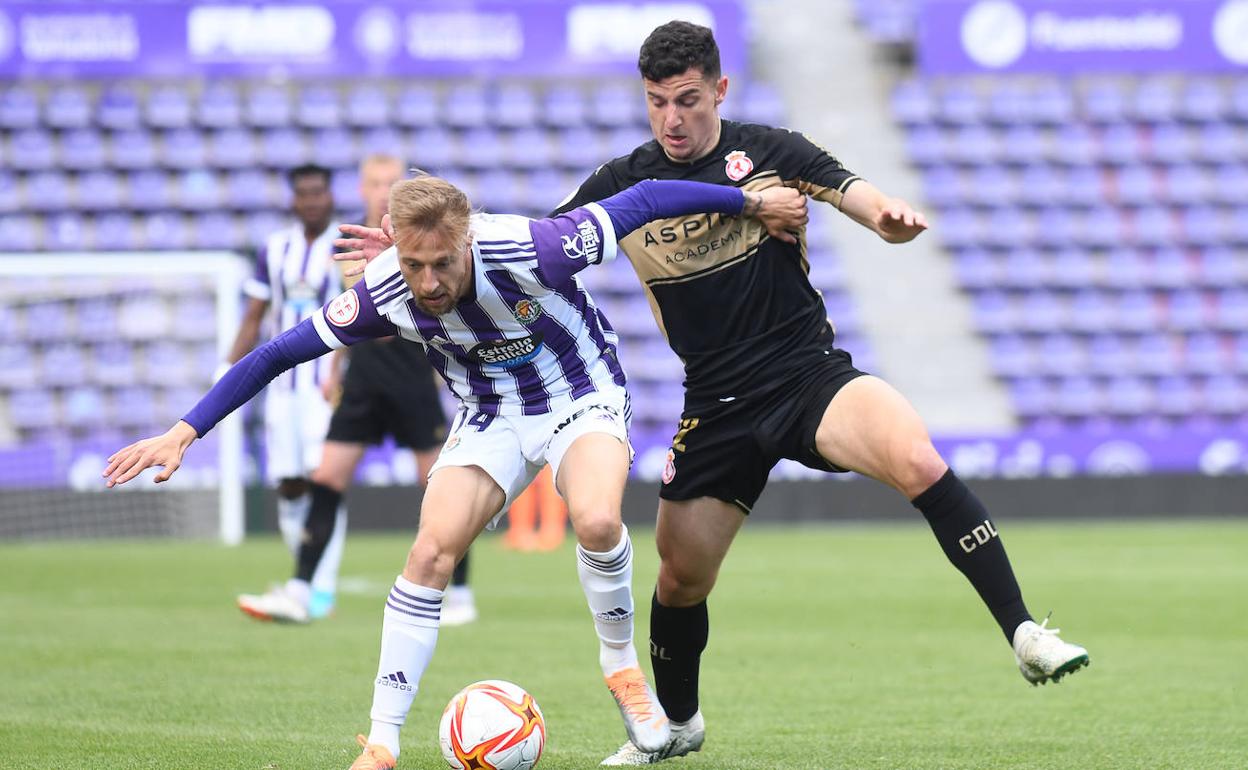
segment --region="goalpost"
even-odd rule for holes
[[[244,452],[240,416],[231,415],[188,451],[183,467],[167,483],[152,484],[151,470],[122,487],[106,490],[100,475],[110,452],[172,426],[210,385],[214,369],[228,351],[240,317],[240,289],[249,272],[245,259],[227,252],[160,252],[156,253],[0,254],[0,464],[0,539],[131,537],[215,537],[232,546],[244,539]]]

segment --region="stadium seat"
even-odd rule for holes
[[[1079,219],[1079,242],[1093,248],[1111,248],[1123,242],[1128,235],[1123,213],[1119,209],[1105,205],[1099,205],[1082,213]]]
[[[1105,390],[1105,405],[1108,412],[1116,416],[1125,417],[1137,417],[1155,411],[1156,400],[1153,390],[1146,381],[1138,377],[1126,375],[1117,375],[1110,379]]]
[[[641,101],[638,97],[637,86],[626,86],[617,82],[603,84],[591,91],[589,106],[589,118],[594,124],[605,127],[624,126],[641,122],[644,115]]]
[[[1050,282],[1054,285],[1069,289],[1079,289],[1096,285],[1099,280],[1098,264],[1085,250],[1074,248],[1066,248],[1058,251],[1053,258]]]
[[[104,211],[116,209],[123,205],[123,190],[122,185],[117,175],[108,171],[92,171],[79,176],[77,182],[77,205],[79,209],[90,211]]]
[[[126,86],[110,86],[101,93],[96,103],[95,122],[102,128],[114,131],[133,130],[139,128],[142,122],[142,113],[138,97],[133,88]]]
[[[52,390],[44,388],[14,390],[9,397],[9,411],[12,424],[20,429],[27,430],[52,427],[59,422],[60,411],[57,399]]]
[[[0,386],[9,389],[30,387],[36,385],[39,380],[38,369],[35,364],[35,358],[28,347],[24,344],[12,342],[0,343]]]
[[[1058,332],[1045,335],[1041,338],[1037,354],[1037,361],[1043,372],[1052,375],[1065,375],[1069,376],[1084,373],[1088,370],[1089,358],[1087,348],[1078,338],[1073,335]]]
[[[468,130],[463,134],[461,142],[462,150],[458,163],[467,169],[494,169],[502,163],[504,155],[504,149],[503,144],[498,134],[493,128],[479,127]]]
[[[329,128],[336,127],[343,123],[343,118],[338,90],[326,86],[310,85],[300,90],[295,111],[295,123],[308,128]]]
[[[545,212],[553,209],[555,205],[572,192],[574,184],[578,184],[580,180],[572,180],[558,170],[550,168],[538,168],[527,175],[526,187],[532,204]]]
[[[1055,411],[1067,417],[1084,418],[1098,414],[1104,410],[1105,394],[1100,385],[1091,378],[1083,376],[1071,376],[1060,379],[1055,396]]]
[[[156,170],[146,170],[131,173],[128,178],[128,194],[127,199],[131,208],[146,211],[157,210],[169,205],[169,189],[167,177],[164,173]]]
[[[189,360],[183,351],[183,344],[161,339],[145,347],[143,358],[143,369],[146,374],[141,381],[154,385],[168,386],[173,385],[184,385],[196,379]]]
[[[293,168],[307,162],[309,158],[309,151],[302,132],[287,126],[262,130],[259,134],[260,149],[259,156],[265,166],[283,170]]]
[[[1195,282],[1196,274],[1195,266],[1193,262],[1184,251],[1173,247],[1158,249],[1154,256],[1151,273],[1151,285],[1171,289],[1180,289],[1191,285]]]
[[[1230,363],[1230,352],[1216,333],[1206,331],[1193,334],[1187,338],[1184,353],[1185,371],[1191,374],[1213,375],[1228,370]]]
[[[1074,119],[1075,111],[1074,99],[1069,87],[1064,82],[1054,79],[1049,79],[1040,82],[1033,90],[1031,99],[1032,119],[1036,123],[1053,126],[1069,123]]]
[[[156,407],[156,392],[150,388],[130,383],[116,391],[114,398],[115,403],[125,407],[116,409],[116,420],[119,427],[126,428],[140,428],[158,423]]]
[[[966,181],[966,198],[975,203],[986,206],[1001,206],[1013,204],[1019,197],[1019,184],[1014,175],[1004,166],[989,164],[972,169]]]
[[[89,356],[92,362],[91,372],[93,381],[106,385],[128,385],[137,382],[137,377],[134,346],[120,341],[106,341],[93,347]],[[114,317],[114,327],[117,319]]]
[[[540,121],[551,128],[564,129],[582,126],[586,121],[586,99],[580,89],[570,85],[556,84],[547,89],[542,99],[542,111],[539,117]]]
[[[407,87],[399,93],[396,104],[396,118],[400,125],[417,128],[427,128],[441,125],[443,112],[438,94],[434,89],[428,86],[419,85]]]
[[[1112,176],[1113,200],[1120,204],[1143,206],[1159,200],[1162,183],[1151,167],[1141,164],[1125,165]]]
[[[393,114],[391,103],[386,91],[377,85],[359,84],[349,89],[346,95],[346,103],[341,119],[347,125],[363,128],[372,127],[383,127],[391,125]]]
[[[1220,373],[1209,378],[1204,384],[1202,401],[1205,409],[1214,414],[1222,416],[1239,417],[1248,409],[1248,383],[1232,374]]]
[[[1185,162],[1193,153],[1192,137],[1187,127],[1177,123],[1162,123],[1153,128],[1150,146],[1150,156],[1154,162],[1169,164]]]
[[[184,128],[191,126],[191,104],[185,88],[181,86],[157,87],[149,93],[144,108],[144,120],[150,127],[167,129]]]
[[[531,170],[547,166],[554,162],[555,154],[547,130],[529,127],[516,130],[507,139],[504,150],[505,166],[516,169]]]
[[[1195,331],[1206,328],[1212,317],[1212,309],[1201,292],[1193,289],[1186,289],[1169,294],[1167,305],[1167,321],[1166,328],[1181,331]]]
[[[1143,246],[1164,246],[1176,242],[1178,235],[1178,225],[1168,207],[1153,205],[1147,205],[1136,210],[1132,216],[1131,237],[1131,242]]]
[[[1002,149],[994,131],[982,125],[976,124],[967,124],[953,129],[945,149],[945,157],[964,164],[979,164],[993,162],[1001,156]]]
[[[943,123],[958,126],[978,125],[982,118],[982,107],[978,96],[974,89],[968,85],[960,83],[955,83],[947,86],[937,97],[937,104],[936,108],[938,119]]]
[[[1028,89],[1018,82],[1011,80],[1001,80],[994,84],[987,98],[984,113],[985,120],[998,125],[1011,126],[1027,125],[1032,123],[1033,113],[1031,95]]]
[[[1248,375],[1248,333],[1239,333],[1233,337],[1232,346],[1232,370],[1242,375]]]
[[[511,213],[525,202],[525,192],[523,186],[513,173],[497,168],[480,173],[477,179],[477,193],[474,202],[492,213]]]
[[[1006,293],[996,290],[990,290],[974,294],[972,305],[972,313],[976,327],[982,332],[988,333],[999,332],[1007,332],[1015,329],[1019,315],[1014,304]]]
[[[360,177],[357,169],[346,168],[335,171],[331,181],[331,193],[337,210],[353,212],[360,207],[359,198],[359,189]],[[343,221],[359,221],[347,218]]]
[[[75,337],[81,341],[102,341],[112,339],[116,335],[117,313],[115,305],[111,299],[95,298],[87,298],[78,301],[75,306]]]
[[[1009,388],[1013,405],[1020,416],[1026,418],[1034,418],[1052,413],[1055,402],[1055,394],[1053,390],[1044,379],[1037,377],[1023,377],[1013,381]]]
[[[1135,372],[1137,362],[1134,345],[1127,343],[1123,336],[1112,332],[1098,331],[1091,336],[1088,342],[1088,366],[1090,373],[1101,375],[1129,374]],[[1109,324],[1101,324],[1100,329],[1104,329]]]
[[[94,240],[87,222],[82,216],[75,212],[60,212],[48,216],[44,222],[45,233],[44,248],[53,251],[81,251],[94,249]]]
[[[474,83],[462,83],[450,87],[444,95],[442,122],[448,126],[460,129],[468,129],[487,125],[491,118],[490,110],[484,86]]]
[[[1023,336],[1015,334],[996,335],[990,339],[989,358],[995,373],[1003,377],[1015,377],[1033,374],[1036,370],[1037,359],[1034,351]]]
[[[1208,163],[1232,163],[1238,159],[1242,161],[1248,156],[1248,144],[1241,135],[1241,130],[1228,123],[1214,123],[1196,129],[1192,158]]]
[[[49,386],[67,386],[76,384],[82,381],[84,372],[87,367],[87,361],[80,346],[76,342],[66,341],[52,343],[44,348],[41,358],[41,368],[40,383]],[[34,320],[28,317],[28,323],[35,324]],[[59,339],[64,335],[58,335],[53,339]],[[66,318],[65,327],[69,326]],[[41,335],[48,333],[41,330]]]
[[[41,212],[61,211],[75,205],[73,192],[66,176],[58,171],[44,171],[31,174],[26,178],[26,207],[32,211]]]
[[[52,88],[45,99],[43,123],[49,127],[61,130],[83,128],[90,124],[92,117],[92,103],[90,98],[82,89],[70,86]]]
[[[193,248],[229,250],[243,246],[241,235],[233,217],[226,213],[217,210],[196,215],[191,222],[190,242]]]
[[[744,94],[738,94],[735,100],[730,100],[741,112],[741,121],[771,126],[782,126],[785,122],[786,109],[782,98],[778,91],[768,83],[755,81],[750,83],[744,90]]]
[[[69,130],[61,136],[60,143],[61,164],[66,168],[81,171],[97,169],[103,167],[106,162],[105,144],[100,134],[92,128]]]
[[[1080,222],[1073,210],[1062,207],[1052,206],[1040,210],[1036,215],[1035,234],[1036,243],[1055,249],[1063,248],[1077,242],[1081,233]]]
[[[58,161],[55,143],[51,135],[42,129],[32,128],[17,131],[11,135],[8,150],[9,163],[13,169],[32,171],[55,168]]]
[[[1135,91],[1131,107],[1132,116],[1138,121],[1149,123],[1160,123],[1171,120],[1179,111],[1179,97],[1171,81],[1159,79],[1150,79],[1140,83]]]
[[[1135,346],[1136,364],[1135,368],[1138,373],[1158,376],[1170,374],[1181,370],[1182,363],[1180,346],[1175,338],[1168,334],[1154,331],[1148,331],[1139,337]],[[1158,327],[1147,327],[1153,329]]]
[[[33,218],[23,214],[18,215],[0,216],[0,243],[3,243],[6,251],[29,251],[39,249],[41,241],[41,230]]]
[[[1095,164],[1099,155],[1099,147],[1095,137],[1088,127],[1081,124],[1069,124],[1057,129],[1052,143],[1050,161],[1060,164],[1071,166],[1085,166]]]
[[[1095,166],[1075,166],[1069,170],[1066,179],[1065,203],[1069,206],[1083,206],[1094,207],[1103,203],[1106,198],[1106,186],[1105,178],[1100,168]]]
[[[214,298],[209,294],[200,292],[184,295],[173,305],[173,336],[182,342],[178,343],[178,350],[190,350],[197,346],[188,346],[185,341],[206,340],[208,348],[213,349],[215,358],[215,329],[210,325],[195,320],[215,317],[216,308]],[[215,367],[219,360],[214,360],[206,370],[200,369],[197,365],[199,353],[195,352],[190,359],[178,359],[192,368],[190,374],[197,378],[211,376]]]
[[[215,208],[219,206],[223,198],[223,193],[221,185],[216,175],[209,171],[203,170],[194,170],[181,173],[176,178],[174,199],[179,206],[184,209],[199,211]]]
[[[91,427],[101,427],[112,421],[109,405],[102,392],[98,389],[89,385],[79,385],[69,389],[64,393],[62,401],[64,422],[67,426],[74,429],[83,429]]]
[[[112,135],[110,143],[110,155],[113,166],[122,169],[130,170],[151,168],[156,162],[156,146],[150,134],[145,129],[122,130]]]
[[[999,262],[986,251],[978,248],[972,248],[955,252],[954,270],[959,284],[962,288],[970,290],[987,289],[998,285],[1003,275]]]
[[[160,161],[163,166],[174,169],[198,169],[206,165],[207,157],[207,146],[200,132],[193,128],[182,128],[165,132],[161,138],[161,146]]]
[[[182,216],[168,211],[161,211],[144,215],[140,220],[141,237],[147,250],[181,250],[190,247],[189,236]]]
[[[1044,163],[1025,166],[1022,170],[1019,182],[1019,201],[1029,205],[1041,207],[1063,202],[1067,188],[1065,170],[1058,167]],[[1007,146],[1011,146],[1007,138]]]
[[[908,157],[918,166],[923,167],[945,162],[947,154],[946,150],[948,143],[943,129],[932,125],[911,126],[906,132],[905,143]]]
[[[25,207],[24,197],[18,183],[17,177],[5,170],[0,169],[0,214],[11,213]]]
[[[1121,124],[1127,119],[1128,103],[1127,96],[1119,84],[1112,81],[1099,81],[1089,86],[1084,92],[1082,100],[1082,117],[1094,123],[1113,124]]]
[[[311,156],[321,165],[331,168],[354,166],[358,163],[360,153],[353,132],[339,128],[327,128],[315,131],[312,136],[311,145]]]
[[[1134,124],[1113,124],[1104,128],[1100,142],[1100,156],[1102,160],[1115,165],[1125,165],[1139,162],[1145,155],[1145,145],[1139,129]]]
[[[40,106],[38,97],[34,91],[22,86],[16,85],[8,88],[0,96],[0,128],[9,130],[32,129],[40,124]]]
[[[96,247],[103,250],[124,251],[132,250],[138,247],[137,235],[132,217],[127,214],[116,212],[100,214],[95,221],[95,241]]]
[[[964,208],[948,209],[940,218],[941,226],[937,232],[947,246],[951,248],[969,247],[981,245],[983,241],[982,235],[983,229],[980,219],[973,211]]]
[[[507,83],[497,88],[487,98],[487,107],[495,125],[507,128],[521,128],[538,124],[537,99],[531,88],[526,83]]]
[[[1189,415],[1201,409],[1200,392],[1189,378],[1179,375],[1167,375],[1162,377],[1157,381],[1156,388],[1157,399],[1156,410],[1162,414],[1173,417]]]
[[[240,99],[237,87],[231,82],[213,81],[206,86],[195,106],[195,120],[201,126],[212,129],[234,128],[242,125],[242,112]]]
[[[1214,170],[1207,199],[1222,204],[1231,205],[1248,201],[1248,165],[1234,164],[1225,164]]]
[[[927,125],[933,122],[936,112],[936,101],[925,81],[914,79],[901,81],[893,91],[891,98],[892,115],[904,126]]]
[[[1248,290],[1236,287],[1224,289],[1216,294],[1215,305],[1215,322],[1216,328],[1232,331],[1248,331]]]
[[[1018,289],[1041,288],[1053,282],[1051,264],[1039,251],[1024,247],[1008,250],[1005,255],[1001,270],[1001,285]]]
[[[1001,160],[1010,164],[1023,164],[1049,157],[1051,153],[1048,132],[1040,129],[1033,125],[1017,125],[1006,128],[1002,136],[1001,144],[1009,150]]]
[[[593,129],[584,127],[575,127],[568,129],[556,131],[554,135],[557,147],[553,162],[564,168],[583,173],[593,169],[607,157],[606,151],[599,132]]]
[[[1228,102],[1226,94],[1218,82],[1208,79],[1189,79],[1184,85],[1179,101],[1177,113],[1179,117],[1189,121],[1201,123],[1211,123],[1221,120],[1228,110]]]
[[[285,126],[291,124],[291,110],[289,94],[285,89],[274,86],[261,85],[252,88],[245,98],[245,121],[252,126],[262,128],[269,128]]]
[[[1236,256],[1234,250],[1225,246],[1217,246],[1202,250],[1197,265],[1199,283],[1208,287],[1230,286],[1248,284],[1248,258]]]
[[[1052,332],[1064,327],[1068,319],[1066,304],[1061,296],[1054,292],[1043,290],[1031,290],[1022,295],[1018,304],[1018,328],[1037,333]]]
[[[1103,291],[1090,287],[1077,289],[1070,299],[1070,321],[1068,328],[1082,332],[1093,333],[1112,327],[1115,316],[1109,297]]]
[[[359,144],[361,156],[380,153],[394,156],[405,162],[410,153],[404,136],[392,128],[387,126],[368,129],[360,133]]]
[[[227,168],[231,169],[253,167],[257,162],[256,149],[251,132],[240,128],[228,128],[209,134],[209,159],[211,164],[218,168]]]
[[[1203,246],[1214,246],[1223,242],[1228,232],[1228,222],[1217,208],[1206,205],[1194,205],[1182,210],[1180,217],[1180,227],[1182,234],[1182,242],[1192,245]]]
[[[268,210],[247,213],[244,220],[245,242],[251,248],[259,247],[275,232],[288,224],[287,218]]]
[[[417,167],[430,172],[440,172],[457,164],[460,156],[460,146],[452,133],[441,127],[415,130],[412,135],[408,144],[411,149],[411,162]],[[470,151],[468,147],[465,152]]]

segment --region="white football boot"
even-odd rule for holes
[[[1063,676],[1090,664],[1088,652],[1083,647],[1065,642],[1057,636],[1060,630],[1047,628],[1048,616],[1040,625],[1030,620],[1021,624],[1015,631],[1013,638],[1013,647],[1016,661],[1024,678],[1033,685],[1044,684],[1051,680],[1058,683]]]
[[[705,727],[702,715],[699,710],[688,722],[680,723],[670,722],[670,737],[667,744],[660,751],[648,752],[639,748],[631,741],[627,742],[616,752],[602,761],[601,766],[633,766],[654,764],[667,759],[686,755],[701,750],[705,737]]]
[[[275,586],[262,595],[242,594],[237,597],[237,605],[245,613],[260,620],[286,623],[307,624],[310,620],[307,603],[294,595],[284,586]]]
[[[640,667],[632,666],[615,672],[606,677],[606,683],[620,711],[631,744],[643,750],[655,752],[663,750],[670,741],[669,722],[663,709]]]

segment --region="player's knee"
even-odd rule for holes
[[[346,491],[348,479],[348,474],[339,469],[323,463],[311,473],[310,478],[312,482],[329,488],[340,494]]]
[[[582,548],[590,551],[601,552],[611,550],[619,543],[623,533],[619,512],[612,510],[606,506],[597,506],[584,510],[570,509],[577,539]]]
[[[893,459],[891,473],[895,487],[910,499],[916,497],[941,478],[947,469],[947,466],[928,438],[923,436],[902,442],[891,452]]]
[[[664,559],[661,564],[656,588],[660,603],[672,607],[680,607],[691,606],[707,598],[715,583],[715,571],[707,571],[689,560],[670,560]]]
[[[459,556],[435,538],[418,536],[410,549],[404,574],[410,581],[423,585],[437,588],[447,583]]]
[[[308,489],[306,480],[301,478],[289,478],[280,480],[277,490],[278,495],[284,499],[289,500],[297,499],[305,494]]]

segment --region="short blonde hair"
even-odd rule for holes
[[[467,196],[459,189],[444,179],[427,174],[397,182],[390,190],[389,212],[397,241],[412,238],[422,238],[428,235],[433,235],[449,246],[467,240],[471,210]]]
[[[362,158],[359,165],[359,170],[362,174],[367,167],[378,165],[390,165],[398,168],[401,174],[406,166],[403,160],[396,156],[388,153],[380,152],[375,152],[367,155]]]

